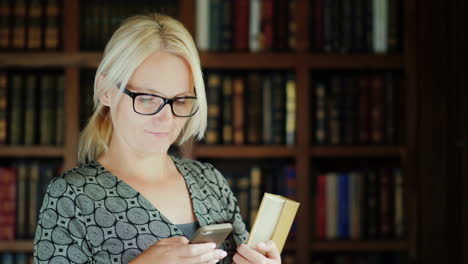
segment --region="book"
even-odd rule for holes
[[[276,195],[269,193],[265,193],[264,195],[250,233],[247,243],[250,247],[255,247],[256,243],[272,240],[274,241],[280,253],[281,253],[292,225],[300,203],[282,196]]]

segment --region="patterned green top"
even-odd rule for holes
[[[182,231],[165,217],[142,195],[123,181],[112,174],[95,160],[87,164],[72,169],[55,178],[50,182],[40,211],[39,220],[34,241],[34,263],[128,263],[142,252],[161,239],[176,236],[183,236]],[[238,245],[246,241],[248,234],[239,212],[237,201],[222,174],[210,164],[170,156],[184,178],[189,190],[195,215],[200,226],[221,223],[233,223],[233,231],[220,247],[228,252],[228,256],[219,263],[230,263]]]

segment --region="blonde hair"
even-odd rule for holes
[[[78,148],[78,159],[81,164],[97,159],[102,153],[108,150],[113,130],[109,107],[101,103],[99,99],[100,95],[119,86],[119,94],[113,103],[117,104],[120,99],[123,91],[136,68],[149,56],[157,51],[163,51],[180,57],[186,60],[190,68],[194,83],[198,109],[197,113],[187,121],[175,144],[179,146],[192,137],[199,139],[203,138],[207,123],[207,107],[205,89],[198,52],[190,34],[180,22],[168,16],[155,13],[146,15],[138,15],[128,18],[115,32],[105,47],[103,58],[96,72],[94,83],[94,111],[80,137]],[[103,80],[97,85],[99,76]]]

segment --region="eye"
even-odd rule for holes
[[[155,97],[149,96],[138,96],[137,98],[139,102],[144,103],[150,103],[155,101]]]

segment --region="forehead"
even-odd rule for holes
[[[165,52],[158,51],[152,54],[140,65],[137,68],[134,72],[128,83],[129,86],[139,92],[152,92],[167,96],[174,96],[183,93],[193,91],[193,80],[189,65],[184,59],[178,56]]]

